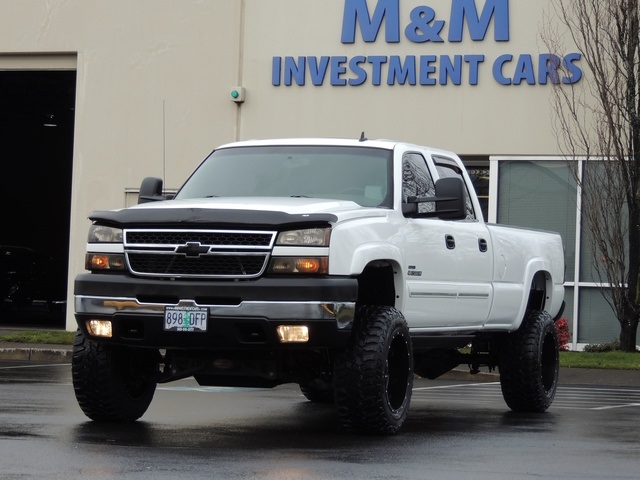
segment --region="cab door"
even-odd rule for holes
[[[488,229],[485,223],[479,220],[475,212],[479,205],[474,205],[468,188],[473,188],[460,167],[453,159],[441,156],[433,156],[432,159],[439,178],[456,177],[461,179],[466,186],[465,192],[466,218],[451,221],[450,230],[452,237],[452,246],[458,263],[457,276],[458,293],[455,309],[460,322],[466,325],[478,325],[485,322],[489,315],[493,296],[492,280],[493,276],[493,247]]]
[[[408,215],[400,233],[404,241],[405,262],[404,266],[406,290],[403,312],[411,328],[423,328],[458,324],[460,317],[456,311],[458,292],[458,263],[455,248],[451,248],[450,237],[455,237],[453,222],[441,220],[435,217],[420,217],[419,214],[435,212],[435,202],[418,203],[418,216]],[[403,200],[410,196],[426,197],[435,196],[435,184],[424,157],[421,153],[408,152],[403,155]]]

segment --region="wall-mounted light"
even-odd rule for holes
[[[230,93],[230,97],[233,102],[238,103],[243,103],[245,100],[245,88],[241,86],[235,86],[231,88]]]

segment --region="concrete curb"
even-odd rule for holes
[[[0,348],[0,360],[9,361],[27,361],[53,363],[70,363],[72,354],[71,349],[60,348],[18,347],[6,347],[4,348]]]

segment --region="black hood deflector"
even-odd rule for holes
[[[315,225],[319,226],[337,222],[336,215],[327,213],[307,214],[290,214],[283,212],[246,210],[191,208],[134,208],[115,211],[94,211],[89,215],[89,219],[101,225],[117,227],[137,227],[146,228],[150,227],[201,228],[214,228],[218,227],[233,228],[264,228],[310,226]]]

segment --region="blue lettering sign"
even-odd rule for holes
[[[437,5],[451,4],[447,22],[440,19],[448,17],[430,6],[420,5],[411,9],[407,18],[400,19],[400,0],[344,0],[344,12],[341,34],[342,44],[354,44],[358,31],[364,43],[376,42],[383,27],[385,43],[399,43],[402,31],[407,40],[415,44],[454,42],[462,42],[466,29],[468,38],[474,42],[484,41],[490,29],[493,29],[493,41],[506,43],[510,38],[510,0],[451,0]],[[321,86],[327,83],[333,86],[381,85],[384,77],[387,85],[404,85],[419,86],[477,84],[486,57],[480,54],[432,55],[356,55],[350,56],[288,56],[272,58],[272,86],[304,86],[308,77],[314,86]],[[507,53],[495,58],[492,65],[493,79],[504,86],[519,85],[574,84],[581,80],[583,73],[579,65],[581,53],[571,53],[563,57],[546,52],[537,57],[524,53],[514,55]]]
[[[430,7],[423,6],[414,8],[409,15],[411,21],[405,30],[405,36],[411,41],[415,43],[432,42],[444,42],[440,35],[445,23],[444,21],[434,21],[437,13]]]
[[[385,32],[385,41],[388,43],[398,43],[400,39],[399,4],[399,0],[379,0],[374,11],[373,17],[370,16],[366,0],[345,0],[342,30],[341,42],[347,44],[355,42],[356,25],[360,26],[362,37],[365,42],[375,42],[384,18],[386,27]]]
[[[464,55],[464,61],[469,64],[470,69],[469,78],[469,85],[478,85],[479,69],[479,65],[484,62],[484,55]]]
[[[280,86],[281,82],[281,57],[273,57],[272,62],[272,85],[275,86]]]
[[[396,55],[397,56],[390,56],[389,61],[389,68],[387,82],[388,85],[393,85],[396,83],[403,85],[407,82],[411,85],[416,85],[416,67],[415,56],[407,56],[403,65],[400,57]]]
[[[319,63],[317,57],[308,57],[308,66],[311,79],[313,85],[318,86],[323,84],[329,62],[330,57],[326,56],[322,56]]]
[[[485,38],[491,19],[495,18],[494,33],[494,41],[509,41],[509,4],[508,0],[486,0],[484,7],[479,17],[475,0],[453,0],[449,28],[449,33],[448,40],[451,42],[462,42],[463,26],[466,20],[469,30],[470,38],[475,41],[481,41]]]
[[[446,56],[442,56],[440,62],[440,70],[439,81],[440,85],[445,85],[448,83],[448,79],[451,78],[452,83],[455,85],[461,85],[462,67],[462,55],[456,55],[455,54],[453,64],[450,57]]]
[[[372,64],[372,84],[378,86],[381,84],[382,68],[382,64],[387,62],[387,56],[367,56],[367,61]]]
[[[433,74],[437,71],[435,65],[437,57],[434,55],[424,55],[420,57],[420,85],[436,85],[436,79],[431,76]]]
[[[305,84],[306,57],[298,57],[298,64],[294,57],[285,57],[284,68],[284,84],[290,87],[295,79],[296,84],[301,86]]]
[[[513,56],[509,54],[500,55],[496,60],[493,65],[493,76],[495,80],[499,83],[503,85],[511,85],[511,80],[503,75],[503,65],[508,62],[512,61]]]
[[[277,86],[305,86],[307,74],[314,86],[322,86],[326,80],[333,86],[358,86],[370,81],[372,85],[380,86],[385,76],[387,85],[416,85],[425,86],[454,84],[461,85],[465,80],[470,85],[478,85],[480,68],[485,60],[485,55],[438,55],[407,56],[366,56],[360,55],[352,57],[342,56],[272,57],[272,85]],[[516,57],[510,54],[503,54],[494,61],[492,67],[493,77],[497,83],[505,86],[526,84],[531,85],[544,85],[550,82],[554,84],[574,84],[581,80],[583,73],[577,62],[582,58],[580,53],[572,53],[562,58],[553,54],[540,54],[536,60],[531,54],[522,54]]]
[[[574,84],[578,82],[582,77],[582,70],[574,63],[581,59],[581,53],[572,53],[565,56],[563,60],[563,66],[565,70],[569,73],[569,76],[562,79],[563,84]]]
[[[351,86],[356,86],[361,85],[365,83],[367,79],[367,71],[360,65],[367,61],[367,58],[364,56],[356,56],[351,59],[349,63],[349,67],[352,72],[357,76],[348,80],[348,84]]]
[[[558,70],[561,65],[561,59],[557,55],[551,54],[541,54],[539,58],[538,73],[538,83],[542,85],[546,85],[549,78],[552,84],[559,84],[560,82]]]
[[[343,86],[347,83],[346,79],[340,77],[346,73],[346,66],[343,65],[347,62],[347,58],[344,56],[337,56],[335,57],[331,57],[331,85],[336,86]]]
[[[527,54],[519,55],[513,79],[513,85],[519,85],[524,80],[530,85],[535,85],[536,82],[535,77],[535,73],[533,65],[533,61],[531,55]]]
[[[538,57],[538,66],[537,71],[534,65],[534,61],[532,56],[528,54],[521,54],[517,59],[513,70],[513,74],[510,77],[505,70],[508,64],[512,63],[514,59],[513,55],[507,54],[499,56],[495,61],[493,65],[493,75],[495,80],[502,85],[519,85],[524,81],[530,85],[536,85],[536,79],[538,84],[545,85],[550,80],[552,84],[572,84],[578,82],[582,77],[582,70],[574,62],[581,60],[581,54],[577,53],[573,53],[565,56],[563,59],[556,55],[552,54],[540,54]],[[560,78],[560,72],[565,72],[567,75]]]

